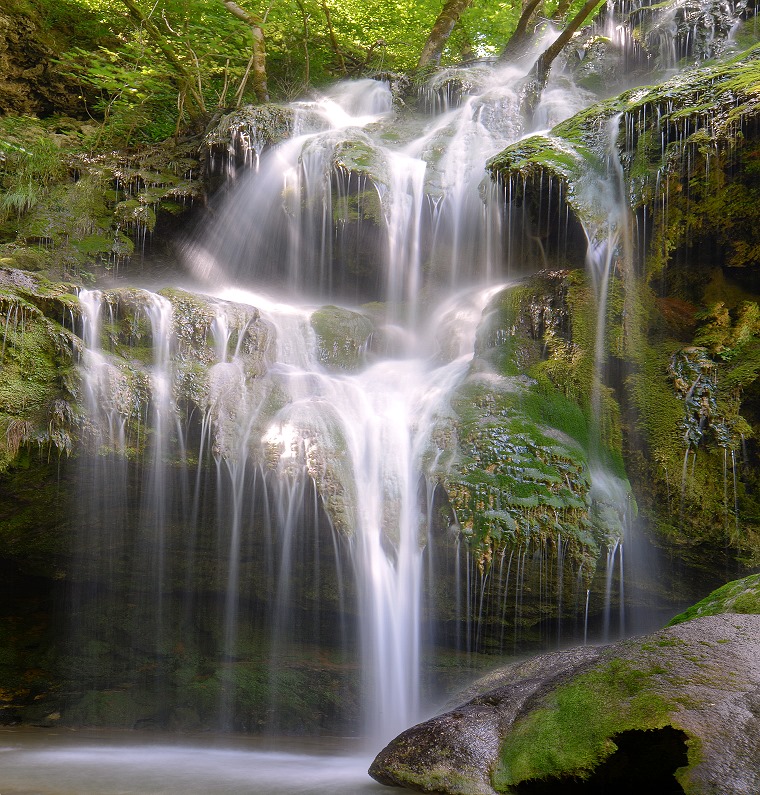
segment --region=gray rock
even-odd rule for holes
[[[688,761],[674,775],[686,795],[756,795],[760,790],[760,625],[760,615],[721,615],[699,618],[645,636],[600,647],[577,648],[544,655],[505,667],[477,683],[466,695],[473,696],[465,704],[405,731],[381,752],[370,767],[370,776],[383,783],[425,792],[477,795],[519,791],[524,782],[588,779],[617,749],[621,736],[672,727],[685,738]]]

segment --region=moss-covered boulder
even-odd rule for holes
[[[731,582],[713,592],[705,598],[671,620],[670,625],[679,624],[697,617],[724,614],[760,614],[760,573],[745,578]]]
[[[719,615],[700,618],[642,637],[607,646],[556,652],[505,668],[486,679],[478,695],[459,707],[404,732],[378,755],[369,772],[378,781],[420,791],[472,795],[491,795],[495,793],[559,793],[597,787],[621,793],[651,791],[706,795],[717,791],[729,795],[749,795],[760,788],[758,721],[760,717],[760,649],[758,645],[760,618],[756,615]]]
[[[311,325],[316,335],[320,363],[331,370],[353,371],[360,367],[363,363],[373,325],[371,321],[366,315],[336,306],[325,306],[313,312],[310,319]]]
[[[231,113],[223,115],[211,128],[205,136],[205,145],[210,151],[212,156],[220,154],[234,163],[236,158],[249,165],[259,157],[265,149],[271,147],[292,136],[297,124],[297,114],[293,107],[271,103],[260,105],[246,105]],[[308,126],[318,129],[323,125],[315,114],[307,114]]]

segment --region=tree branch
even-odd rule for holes
[[[194,84],[194,79],[157,27],[133,0],[121,0],[128,10],[133,19],[142,27],[155,46],[160,50],[167,62],[177,74],[180,82],[180,90],[189,94],[195,105],[198,112],[202,114],[206,112],[205,102],[202,95]]]
[[[328,29],[331,46],[338,60],[338,64],[341,71],[344,75],[348,73],[347,72],[344,57],[340,50],[332,23],[330,11],[325,1],[324,0],[321,4],[325,17]]]
[[[501,53],[499,57],[499,62],[504,62],[516,59],[523,55],[527,48],[529,38],[527,32],[530,22],[536,18],[538,14],[538,7],[544,0],[530,0],[524,7],[515,29]]]
[[[541,55],[534,66],[532,72],[538,84],[539,92],[545,87],[550,69],[553,62],[573,35],[597,7],[606,0],[588,0],[558,37]]]

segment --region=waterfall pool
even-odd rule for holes
[[[328,739],[284,739],[274,743],[260,738],[224,737],[212,735],[174,735],[159,733],[72,731],[64,729],[21,729],[5,728],[0,731],[0,794],[7,795],[275,795],[360,795],[380,794],[388,789],[371,780],[366,772],[373,752],[362,752],[347,741]]]

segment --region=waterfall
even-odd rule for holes
[[[377,361],[354,373],[326,371],[312,325],[313,311],[229,288],[210,301],[205,414],[191,429],[176,398],[183,376],[174,357],[182,348],[183,319],[174,315],[168,298],[146,291],[131,296],[139,314],[128,319],[134,325],[144,313],[153,351],[139,380],[149,398],[137,409],[143,434],[147,436],[139,524],[146,548],[135,552],[135,589],[152,601],[156,653],[165,654],[177,608],[168,603],[174,577],[169,552],[180,548],[195,567],[197,534],[209,520],[218,527],[218,559],[225,585],[220,642],[222,664],[234,670],[241,634],[241,567],[246,558],[246,535],[264,532],[268,573],[276,598],[275,614],[264,623],[270,630],[273,665],[281,664],[299,598],[291,580],[299,565],[305,518],[312,526],[323,509],[315,494],[333,494],[326,514],[333,527],[326,542],[315,529],[312,575],[317,590],[321,561],[334,559],[330,582],[345,583],[351,569],[355,581],[366,721],[365,734],[386,740],[418,715],[422,595],[425,538],[417,492],[432,429],[446,412],[449,395],[466,372],[481,311],[497,286],[448,299],[416,339],[416,357]],[[99,318],[110,296],[94,291],[82,291],[87,349],[83,370],[101,447],[105,436],[125,454],[124,418],[98,408],[118,405],[109,387],[107,357],[99,347]],[[271,359],[266,372],[251,378],[241,341],[254,318],[275,340],[265,348]],[[96,467],[91,493],[109,493],[118,505],[127,506],[134,486]],[[221,726],[234,727],[234,687],[228,678],[221,687],[219,706]],[[268,527],[263,528],[252,500],[267,500]],[[197,585],[185,586],[183,614],[191,613]],[[437,341],[445,329],[451,357],[440,361]],[[129,384],[123,384],[127,408],[138,398]],[[215,507],[200,508],[205,493],[217,494]],[[326,543],[334,549],[323,557],[317,547]],[[207,474],[202,466],[210,455],[215,461]],[[176,538],[176,522],[183,524],[183,539]],[[235,353],[230,351],[233,330],[238,339]],[[281,685],[272,683],[275,702]]]
[[[72,598],[76,639],[92,653],[88,670],[102,692],[134,676],[161,726],[191,719],[163,697],[171,688],[193,692],[196,725],[279,732],[350,731],[383,743],[416,720],[445,673],[422,674],[440,649],[456,661],[571,641],[566,616],[574,614],[575,639],[591,640],[590,618],[601,616],[603,637],[611,635],[616,597],[620,633],[626,627],[624,567],[629,567],[628,487],[605,459],[609,294],[633,261],[618,140],[624,116],[614,116],[605,131],[607,174],[585,185],[596,213],[586,220],[586,265],[596,301],[588,458],[576,465],[571,456],[582,444],[544,414],[507,432],[498,423],[529,409],[536,381],[498,360],[534,354],[510,350],[518,332],[509,290],[534,270],[567,268],[570,222],[565,185],[541,175],[535,208],[528,208],[526,176],[499,185],[486,177],[485,161],[528,133],[552,125],[584,106],[589,95],[562,80],[549,85],[530,122],[519,113],[527,66],[451,70],[422,89],[420,103],[434,114],[399,114],[386,80],[343,82],[326,95],[290,105],[287,135],[274,142],[254,123],[240,131],[223,163],[228,181],[183,252],[183,288],[84,290],[80,293],[83,379],[91,445],[82,468],[82,560]],[[587,534],[603,526],[608,562],[592,591],[592,568],[562,523],[570,513]],[[122,623],[133,651],[108,667],[104,649]],[[529,306],[534,331],[549,323],[555,307]],[[499,460],[477,461],[473,448],[496,439]],[[493,520],[494,534],[478,538],[468,513]],[[481,400],[483,417],[467,417],[468,402]],[[314,681],[329,698],[313,699]],[[471,419],[471,439],[461,429]]]

